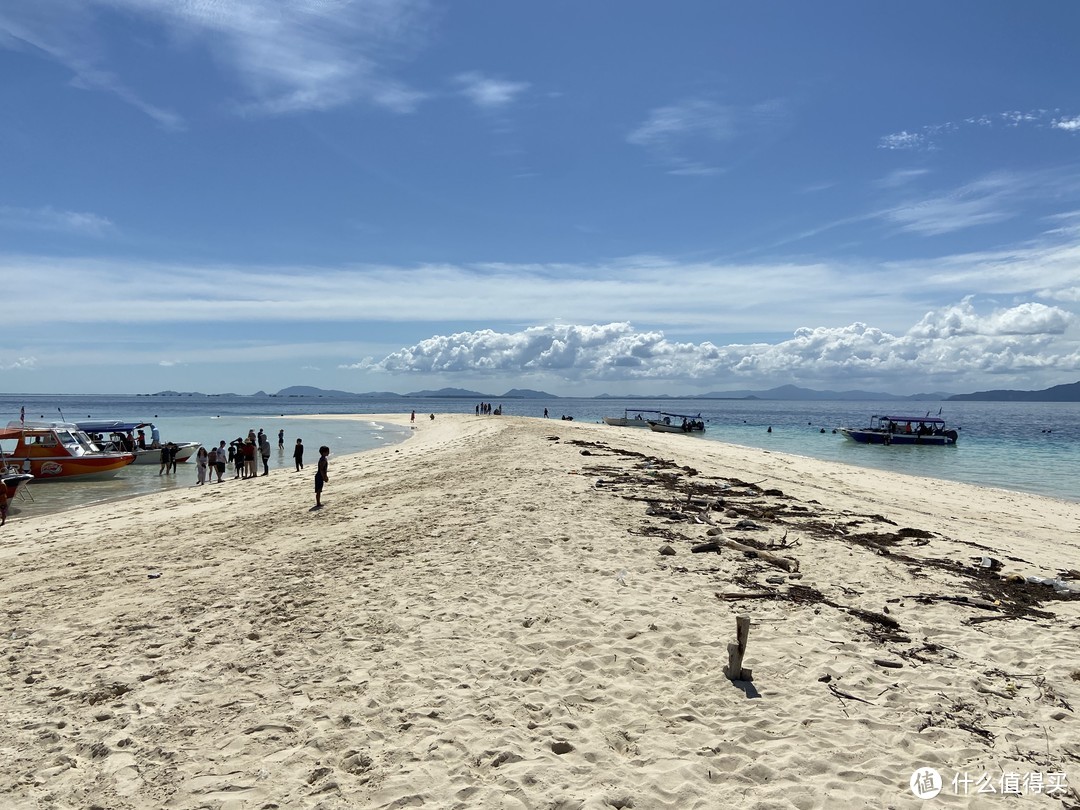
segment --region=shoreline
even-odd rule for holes
[[[185,489],[144,496],[153,508],[135,511],[116,501],[10,523],[0,532],[8,666],[3,679],[5,775],[17,802],[119,808],[202,806],[242,810],[272,803],[289,807],[714,807],[720,794],[745,807],[922,807],[907,785],[915,769],[935,766],[943,775],[1071,772],[1080,785],[1075,707],[1080,705],[1080,598],[1059,598],[1046,586],[1003,580],[1080,568],[1080,503],[884,472],[739,446],[561,420],[441,414],[420,420],[405,442],[331,459],[323,510],[312,512],[311,477],[282,470],[255,488]],[[745,662],[753,684],[732,683],[723,674],[739,614],[752,619]],[[718,554],[690,550],[719,537],[797,562],[796,571],[724,546]],[[952,806],[999,807],[1001,796],[954,796]],[[712,525],[675,517],[688,499]],[[351,417],[408,426],[408,413]],[[1044,793],[1025,797],[1025,806],[1062,806]],[[999,573],[979,570],[982,556],[1002,562]]]

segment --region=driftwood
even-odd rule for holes
[[[736,620],[736,643],[728,645],[728,663],[724,670],[727,677],[733,681],[752,681],[752,670],[742,668],[743,659],[746,649],[750,624],[750,618],[746,616],[738,616]]]
[[[693,553],[700,553],[714,551],[718,552],[722,546],[753,556],[791,573],[799,571],[799,562],[793,558],[779,556],[767,551],[743,544],[733,540],[717,536],[712,540],[695,546],[691,549]]]
[[[717,593],[715,594],[718,599],[729,601],[747,599],[768,599],[779,598],[785,594],[773,591],[766,591],[764,592],[739,592]]]
[[[697,516],[703,521],[713,527],[706,532],[713,540],[699,545],[692,548],[692,552],[719,551],[719,544],[760,559],[791,573],[799,571],[799,562],[794,558],[778,556],[770,552],[740,543],[721,536],[722,530],[715,522],[707,511],[700,511]]]

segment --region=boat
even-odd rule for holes
[[[700,414],[693,416],[670,413],[661,413],[662,419],[648,422],[649,427],[653,432],[676,433],[705,433],[705,424]]]
[[[102,450],[117,452],[133,452],[135,456],[134,464],[147,465],[160,463],[161,443],[157,428],[149,422],[98,421],[76,423],[77,427],[92,437]],[[176,463],[185,462],[195,454],[200,446],[201,442],[173,442],[177,448]],[[146,442],[146,428],[150,428],[151,440]]]
[[[10,468],[6,471],[0,472],[0,486],[3,486],[6,492],[8,501],[11,502],[20,491],[21,487],[34,479],[34,476],[28,473],[22,473],[16,468]]]
[[[862,444],[941,446],[955,445],[958,439],[958,431],[946,428],[945,420],[939,417],[895,415],[876,415],[871,417],[870,426],[865,428],[854,428],[842,427],[838,430],[849,439]]]
[[[604,423],[611,426],[632,427],[649,428],[649,418],[656,418],[662,416],[662,412],[657,410],[624,409],[624,417],[602,417]],[[652,415],[652,417],[644,416],[647,414]]]
[[[134,461],[135,453],[104,451],[73,423],[61,422],[33,422],[11,421],[5,429],[0,429],[0,440],[15,440],[14,450],[3,452],[7,459],[20,463],[20,472],[30,474],[37,481],[73,478],[110,477]]]

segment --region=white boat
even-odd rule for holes
[[[4,487],[9,502],[13,500],[20,491],[23,486],[35,478],[32,474],[19,472],[18,468],[12,467],[0,473],[0,486]]]
[[[692,416],[665,413],[661,420],[647,422],[653,432],[676,433],[705,433],[705,423],[700,414]]]
[[[662,417],[662,412],[657,410],[649,410],[627,409],[624,412],[624,417],[602,417],[605,424],[612,426],[632,427],[649,428],[649,419]]]
[[[147,465],[160,464],[162,445],[155,426],[147,422],[100,421],[75,423],[81,430],[94,437],[103,450],[129,452],[136,454],[134,464]],[[200,446],[201,442],[172,442],[177,447],[176,462],[185,462],[195,454]],[[146,441],[146,428],[150,429],[151,437],[150,441]]]

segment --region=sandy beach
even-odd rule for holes
[[[548,810],[691,808],[1080,807],[1080,595],[1026,580],[1080,570],[1080,503],[885,473],[648,431],[554,420],[440,415],[421,419],[405,443],[331,460],[322,510],[313,510],[313,467],[164,493],[27,520],[14,516],[0,532],[4,621],[0,806],[16,808],[544,808]],[[751,621],[738,679],[726,674],[739,615]],[[941,792],[924,801],[910,785],[914,772],[935,769]],[[357,416],[408,426],[408,415]],[[916,790],[933,793],[934,775],[923,771]]]

